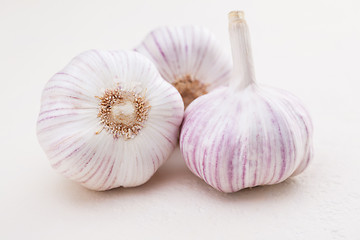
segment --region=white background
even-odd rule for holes
[[[204,0],[160,1],[109,1],[63,1],[16,0],[10,1],[0,1],[0,123],[1,158],[0,175],[0,239],[276,239],[360,239],[360,73],[360,4],[357,0],[247,1]],[[308,107],[315,125],[315,157],[311,166],[301,175],[277,185],[244,190],[234,194],[224,194],[214,190],[190,173],[184,164],[178,149],[169,160],[147,184],[133,189],[118,189],[106,192],[93,192],[65,179],[53,171],[37,141],[35,127],[42,89],[47,80],[69,62],[72,57],[85,50],[92,49],[133,49],[149,31],[158,26],[194,24],[208,27],[229,52],[227,29],[227,12],[240,9],[244,10],[250,28],[257,80],[262,83],[286,89],[299,96]]]

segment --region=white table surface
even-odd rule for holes
[[[194,2],[189,0],[175,1],[113,1],[109,0],[97,1],[39,1],[1,0],[0,5],[0,114],[1,165],[0,170],[0,239],[360,239],[360,46],[360,4],[357,0],[331,1],[327,0],[281,1],[219,1],[203,0]],[[194,24],[209,27],[228,51],[227,12],[240,9],[244,10],[250,27],[257,78],[259,82],[289,90],[302,99],[311,113],[315,127],[315,158],[310,167],[301,175],[274,186],[257,187],[232,194],[224,194],[216,191],[195,176],[186,168],[178,148],[169,160],[147,184],[136,188],[98,192],[90,191],[62,177],[52,170],[36,139],[35,126],[40,104],[40,95],[45,82],[80,52],[90,49],[133,49],[151,29],[163,25],[175,25]]]

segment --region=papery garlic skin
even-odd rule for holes
[[[283,90],[262,86],[256,83],[253,71],[251,53],[246,23],[241,18],[235,20],[241,23],[235,26],[230,22],[230,34],[232,42],[234,65],[234,79],[230,83],[230,87],[222,87],[198,98],[188,106],[186,110],[180,136],[180,147],[187,165],[192,172],[214,188],[224,192],[235,192],[245,188],[261,185],[275,184],[283,181],[289,177],[301,173],[308,165],[312,158],[313,153],[312,146],[312,139],[313,129],[310,117],[298,98]]]
[[[186,106],[197,97],[211,91],[219,86],[227,84],[231,73],[232,67],[231,60],[217,41],[212,33],[207,29],[197,26],[185,26],[181,27],[161,27],[151,32],[135,50],[152,60],[160,72],[164,79],[173,84],[179,91],[182,96]]]
[[[278,183],[283,181],[292,175],[302,172],[307,166],[312,156],[312,143],[311,139],[312,131],[311,121],[306,111],[296,98],[287,92],[271,88],[265,88],[255,85],[251,85],[239,93],[234,94],[230,88],[220,88],[197,99],[186,109],[180,139],[180,147],[187,165],[193,173],[218,190],[225,192],[235,192],[244,188]]]
[[[97,190],[105,190],[121,186],[128,187],[137,186],[146,182],[167,159],[177,143],[179,127],[182,121],[184,108],[180,93],[170,84],[162,79],[156,68],[147,58],[133,51],[103,51],[92,50],[83,53],[74,58],[63,70],[53,76],[46,85],[42,95],[40,112],[37,124],[37,132],[39,141],[53,168],[66,177],[81,184],[90,189]],[[143,100],[148,105],[143,115],[143,119],[138,119],[140,130],[136,130],[125,133],[111,131],[102,120],[100,112],[101,99],[107,91],[116,91],[129,94]],[[127,115],[126,124],[136,118],[133,111],[140,106],[128,101],[122,101],[114,99],[110,107],[111,119],[117,119],[121,122]]]

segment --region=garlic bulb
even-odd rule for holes
[[[164,79],[173,84],[178,90],[182,96],[184,101],[185,107],[192,101],[199,96],[203,95],[221,85],[227,84],[231,73],[231,63],[230,59],[216,40],[213,34],[206,29],[196,26],[185,26],[183,27],[165,27],[159,28],[151,32],[135,50],[149,58],[154,62]]]
[[[228,87],[219,88],[195,100],[186,110],[180,136],[180,147],[187,165],[193,173],[218,190],[225,192],[235,192],[241,189],[261,185],[275,184],[283,181],[289,177],[300,173],[307,167],[312,157],[312,134],[313,130],[311,120],[307,112],[298,99],[286,91],[259,85],[255,81],[248,29],[242,12],[230,12],[229,17],[229,29],[232,48],[234,69],[232,78]]]
[[[180,94],[172,85],[162,79],[155,66],[146,58],[140,54],[130,51],[101,51],[91,50],[83,53],[73,59],[64,69],[53,76],[46,85],[42,95],[40,112],[37,124],[37,131],[39,142],[50,161],[52,167],[66,177],[94,190],[105,190],[121,186],[128,187],[137,186],[146,182],[164,162],[168,157],[177,143],[178,133],[183,116],[184,107]]]

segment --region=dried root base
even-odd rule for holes
[[[186,76],[180,79],[175,81],[173,84],[177,89],[180,93],[183,99],[185,107],[187,107],[192,101],[198,97],[207,93],[208,93],[206,89],[207,87],[206,85],[202,83],[199,80],[193,79],[190,75],[186,75]]]
[[[97,132],[97,134],[101,132],[104,129],[115,138],[123,137],[125,139],[130,139],[135,137],[143,127],[146,120],[148,116],[148,113],[151,107],[145,97],[131,91],[122,90],[118,87],[113,89],[107,89],[102,97],[96,97],[100,100],[99,105],[99,112],[97,116],[100,118],[100,123],[103,125],[103,129]]]

